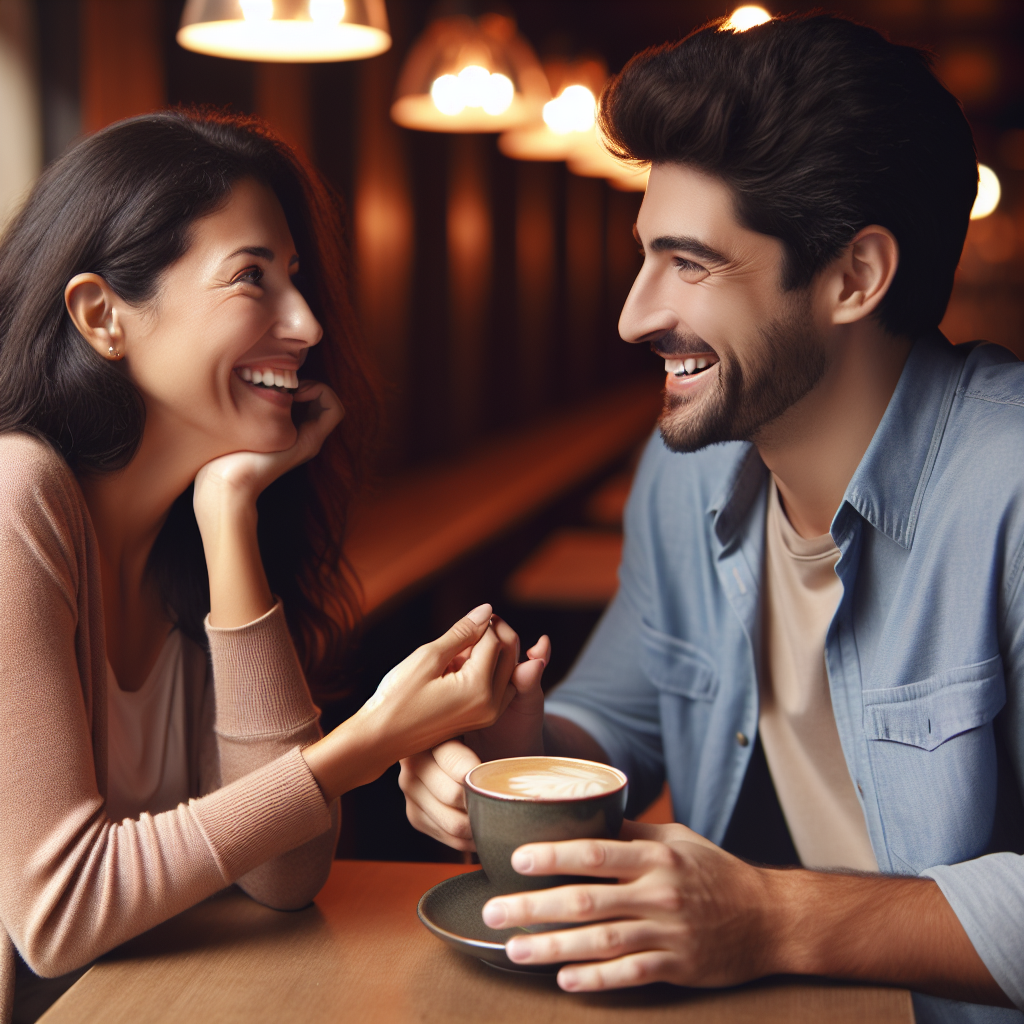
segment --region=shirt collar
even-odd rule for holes
[[[868,522],[903,548],[910,548],[923,498],[969,346],[961,346],[959,352],[937,331],[915,341],[892,397],[868,448],[849,484],[831,530],[834,539],[844,532],[841,518],[848,505]],[[767,470],[753,444],[743,444],[707,512],[714,517],[714,532],[725,549],[736,536],[766,478]]]
[[[912,348],[892,397],[869,445],[846,490],[843,502],[832,524],[833,537],[843,531],[839,520],[847,504],[876,529],[907,550],[911,547],[922,503],[969,347],[954,348],[940,333],[935,332],[918,339]]]

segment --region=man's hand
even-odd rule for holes
[[[463,780],[467,772],[483,760],[543,753],[543,697],[541,679],[551,651],[549,637],[543,636],[527,653],[527,660],[517,665],[510,676],[516,693],[498,721],[488,728],[465,733],[463,742],[451,740],[424,752],[402,759],[399,784],[406,796],[407,816],[414,827],[453,848],[464,851],[474,850],[463,788]]]
[[[620,841],[594,840],[529,844],[514,852],[512,865],[523,875],[574,874],[619,879],[619,885],[576,885],[497,897],[483,907],[484,922],[495,929],[554,922],[581,923],[585,926],[557,932],[516,935],[505,946],[513,962],[531,964],[569,962],[558,972],[558,985],[569,991],[599,990],[661,981],[697,987],[731,985],[771,974],[808,974],[902,986],[948,998],[1006,1006],[1012,1005],[986,968],[935,882],[911,877],[861,876],[755,867],[728,854],[681,825],[651,826],[625,821]]]
[[[558,974],[559,986],[570,991],[607,989],[662,981],[691,986],[720,986],[736,984],[774,971],[768,932],[769,917],[760,910],[770,901],[764,872],[720,850],[683,826],[648,826],[626,821],[622,832],[631,842],[591,840],[526,845],[513,854],[513,866],[522,874],[582,874],[619,879],[620,885],[577,885],[496,898],[484,905],[484,922],[494,929],[553,922],[603,922],[589,927],[512,938],[506,946],[508,956],[516,963],[533,964],[570,961]]]

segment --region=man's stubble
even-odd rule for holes
[[[678,452],[691,452],[722,441],[754,441],[760,432],[813,389],[823,376],[828,365],[826,350],[813,328],[808,300],[806,294],[796,299],[789,315],[770,320],[758,330],[758,340],[744,366],[734,357],[720,358],[716,380],[710,393],[691,399],[666,391],[659,426],[663,441],[669,449]],[[665,355],[683,354],[708,348],[694,336],[675,335],[660,339],[656,348]]]

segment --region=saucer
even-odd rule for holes
[[[499,894],[489,882],[485,873],[481,870],[457,875],[443,881],[423,894],[417,906],[417,915],[424,926],[436,936],[461,952],[477,957],[491,966],[515,972],[549,974],[556,973],[563,964],[524,965],[512,962],[505,953],[505,942],[516,934],[524,934],[524,930],[519,928],[495,930],[485,925],[480,914],[486,901]]]

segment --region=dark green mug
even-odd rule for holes
[[[491,884],[501,894],[597,881],[594,877],[562,875],[521,875],[511,867],[511,854],[525,843],[593,838],[617,839],[623,819],[628,791],[628,779],[621,771],[604,764],[572,758],[536,756],[503,759],[479,764],[466,775],[464,784],[471,827],[480,862]]]

